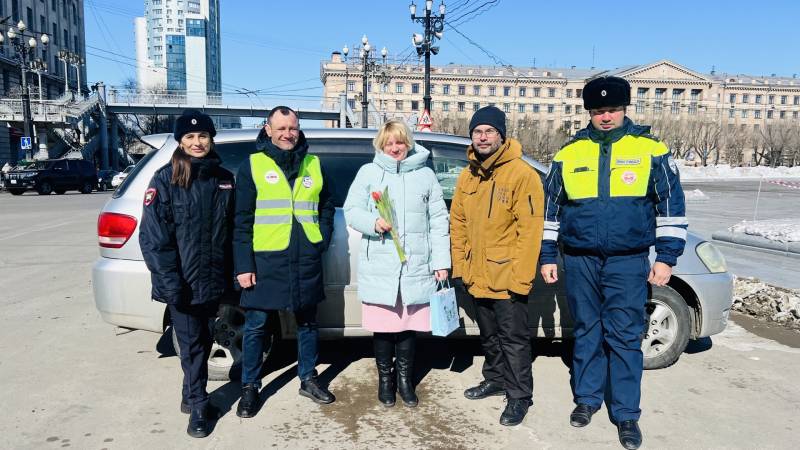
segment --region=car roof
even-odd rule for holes
[[[373,139],[378,130],[374,128],[311,128],[302,130],[307,139],[322,139],[326,138],[343,139]],[[219,130],[214,139],[217,143],[255,140],[262,128],[254,128],[251,129]],[[434,140],[438,142],[468,145],[471,142],[469,138],[450,134],[431,132],[421,132],[414,135],[415,140],[425,141]]]

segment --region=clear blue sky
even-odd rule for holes
[[[683,0],[667,2],[640,0],[584,1],[494,0],[451,0],[447,2],[449,21],[477,9],[454,24],[459,31],[505,64],[531,66],[535,57],[536,67],[587,67],[593,66],[612,68],[667,59],[707,74],[714,65],[718,73],[764,75],[800,76],[800,35],[797,31],[800,3],[794,0],[765,0],[760,2]],[[221,0],[222,91],[231,92],[238,88],[264,91],[262,98],[267,104],[312,105],[318,106],[322,90],[319,76],[320,62],[347,43],[351,49],[358,46],[364,33],[377,48],[386,46],[393,55],[411,52],[411,33],[421,31],[421,26],[410,21],[409,0],[296,0],[292,1],[256,0]],[[143,0],[85,0],[88,82],[103,81],[108,85],[118,85],[135,76],[133,18],[143,14]],[[452,63],[494,65],[493,58],[451,29],[446,28],[439,55],[432,58],[433,65]],[[417,0],[418,14],[424,7],[424,1]]]

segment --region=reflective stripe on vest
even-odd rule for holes
[[[641,197],[647,194],[653,156],[661,156],[669,151],[663,143],[648,138],[626,135],[611,146],[609,181],[610,197]],[[553,160],[562,162],[562,177],[567,195],[570,200],[598,198],[600,145],[587,139],[582,139],[563,148]]]
[[[289,247],[292,225],[292,217],[300,223],[308,240],[314,244],[322,241],[318,217],[319,196],[323,182],[319,158],[315,156],[307,155],[301,164],[292,190],[285,175],[275,161],[262,153],[250,154],[251,171],[257,194],[253,231],[253,251],[275,251],[284,250]]]

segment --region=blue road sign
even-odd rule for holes
[[[22,150],[28,150],[32,149],[32,141],[31,137],[21,137],[20,143],[21,149]]]

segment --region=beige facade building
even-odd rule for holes
[[[615,75],[627,79],[632,86],[631,99],[628,115],[637,122],[652,123],[660,121],[715,122],[721,130],[744,129],[754,133],[779,120],[800,123],[800,79],[772,76],[760,77],[696,72],[671,61],[662,60],[654,63],[611,70],[570,68],[498,67],[451,65],[431,67],[433,129],[445,117],[470,117],[473,112],[483,106],[494,105],[507,112],[510,128],[526,122],[547,129],[560,129],[570,135],[588,124],[588,114],[583,110],[581,95],[583,86],[589,79],[603,75]],[[385,83],[378,84],[373,73],[368,78],[368,97],[370,104],[370,127],[387,118],[401,117],[413,123],[423,113],[424,69],[420,64],[386,65]],[[336,108],[345,93],[357,127],[361,116],[362,67],[358,59],[352,59],[346,63],[338,52],[334,52],[330,60],[321,62],[321,73],[326,107]]]

